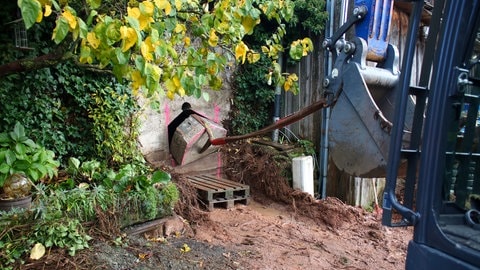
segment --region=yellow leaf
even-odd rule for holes
[[[153,45],[151,36],[148,36],[144,41],[145,45],[146,44],[149,51],[149,52],[153,52],[155,50],[155,46]]]
[[[180,88],[181,86],[179,77],[175,75],[172,79],[174,85],[176,89]]]
[[[167,95],[168,97],[168,92],[169,92],[175,93],[176,87],[172,79],[167,79],[169,80],[165,81],[165,88],[168,90]]]
[[[298,78],[296,74],[290,74],[285,81],[284,86],[285,91],[289,91],[294,84],[295,81],[298,81]]]
[[[52,11],[51,6],[47,4],[46,6],[45,4],[45,9],[44,16],[47,17],[52,13]]]
[[[192,249],[186,244],[183,244],[182,249],[181,247],[181,252],[184,253],[188,252]]]
[[[149,62],[153,61],[153,56],[151,52],[153,51],[153,48],[150,37],[149,37],[145,39],[145,40],[140,46],[140,50],[145,61]]]
[[[258,19],[255,20],[255,19],[249,16],[242,18],[242,26],[244,27],[245,31],[245,33],[249,35],[253,33],[253,30],[255,26],[259,23],[260,23],[260,20]]]
[[[309,54],[307,53],[313,51],[314,47],[313,48],[313,43],[310,38],[304,38],[300,43],[302,44],[303,50],[303,54],[301,55],[305,56]]]
[[[93,32],[89,32],[87,35],[87,40],[91,46],[95,49],[97,49],[101,42],[96,36],[97,35]]]
[[[140,47],[141,53],[144,58],[147,62],[151,62],[153,59],[153,57],[150,51],[148,44],[146,42],[142,42],[141,46]]]
[[[168,91],[166,95],[170,100],[173,100],[174,98],[175,92],[171,91]]]
[[[136,18],[138,19],[140,17],[141,13],[139,8],[135,7],[133,8],[127,7],[127,15],[130,17]]]
[[[183,40],[186,46],[190,46],[191,42],[191,39],[188,37],[184,37],[184,40]]]
[[[123,40],[122,45],[122,52],[126,52],[128,50],[133,46],[134,46],[137,41],[137,35],[135,29],[129,27],[123,26],[120,27],[121,39]]]
[[[211,47],[213,47],[217,46],[218,42],[218,38],[219,39],[217,35],[216,34],[214,29],[211,29],[210,32],[210,36],[208,42]]]
[[[160,9],[164,10],[165,14],[168,15],[171,13],[171,9],[172,9],[170,2],[167,0],[154,0],[156,6]]]
[[[180,10],[181,10],[182,5],[182,1],[180,0],[175,0],[175,6],[177,11]]]
[[[185,95],[185,89],[182,87],[181,87],[177,89],[177,93],[178,93],[180,97],[184,97]]]
[[[255,52],[249,52],[247,55],[247,59],[250,64],[257,62],[259,59],[260,61],[260,54]]]
[[[155,7],[153,3],[148,1],[143,1],[145,2],[140,3],[140,7],[141,5],[142,9],[144,12],[143,14],[148,16],[152,16],[154,12],[154,9]]]
[[[40,243],[36,243],[32,249],[31,248],[30,259],[35,260],[37,260],[43,257],[45,253],[45,247],[44,245]]]
[[[75,29],[77,25],[77,20],[75,16],[68,10],[65,10],[62,14],[63,16],[68,22],[71,30]]]
[[[153,18],[150,16],[141,15],[138,19],[140,28],[140,30],[144,30],[148,28],[150,22],[153,22]]]
[[[223,22],[221,22],[218,26],[218,31],[221,33],[225,33],[229,31],[230,27],[230,23],[225,21]]]
[[[37,23],[40,23],[42,21],[43,17],[43,13],[41,11],[41,9],[37,15],[36,20]]]
[[[242,64],[245,62],[246,56],[248,49],[247,45],[242,42],[244,41],[242,41],[236,46],[235,51],[235,57],[238,62],[241,58],[241,62]]]
[[[140,260],[144,260],[150,257],[151,255],[151,253],[140,253],[139,252],[138,257]]]
[[[87,46],[84,45],[86,44],[82,44],[81,47],[80,57],[79,59],[80,63],[85,63],[92,64],[93,60],[91,54],[91,49]]]
[[[174,33],[185,33],[186,31],[186,26],[183,24],[177,24],[174,31],[176,32]]]
[[[132,83],[131,84],[133,90],[134,88],[134,95],[136,95],[141,86],[145,84],[145,80],[142,76],[140,72],[137,70],[136,70],[131,73],[131,79]]]

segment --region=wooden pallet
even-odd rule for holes
[[[231,208],[236,203],[248,204],[250,195],[250,191],[249,186],[236,182],[222,178],[219,178],[213,175],[197,175],[193,176],[187,176],[187,178],[197,190],[199,199],[205,203],[210,211],[216,206],[219,206],[225,208]]]

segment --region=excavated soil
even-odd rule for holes
[[[378,214],[368,212],[361,208],[347,205],[335,198],[317,200],[305,193],[290,188],[282,172],[282,163],[275,152],[265,147],[256,147],[248,142],[223,148],[225,158],[225,174],[230,179],[250,185],[251,198],[248,204],[237,204],[231,209],[216,208],[209,212],[196,199],[196,192],[183,175],[171,173],[183,196],[175,209],[175,214],[153,230],[141,233],[133,233],[127,229],[120,231],[111,223],[109,217],[99,215],[99,222],[91,227],[91,234],[94,238],[90,244],[92,248],[80,252],[73,258],[61,250],[52,250],[39,261],[27,261],[17,269],[387,269],[404,269],[407,244],[412,237],[412,228],[390,228],[382,226]]]

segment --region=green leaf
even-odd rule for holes
[[[21,139],[19,138],[25,137],[25,131],[23,126],[18,122],[15,125],[14,129],[11,133],[10,131],[10,136],[14,141],[18,141]]]
[[[74,157],[70,157],[68,161],[68,167],[74,169],[78,170],[80,166],[80,160],[78,160],[78,159]]]
[[[1,163],[0,166],[0,173],[5,174],[7,174],[9,172],[10,168],[10,166],[9,165],[5,163]]]
[[[15,150],[17,154],[24,155],[26,152],[26,148],[24,144],[22,143],[17,143],[15,146]]]
[[[203,99],[207,102],[211,101],[210,100],[210,97],[208,92],[203,92],[202,95]]]
[[[91,11],[87,19],[87,23],[86,21],[87,26],[91,25],[94,17],[99,13],[95,10],[91,10]]]
[[[116,58],[118,62],[118,64],[123,65],[127,64],[129,60],[129,51],[128,51],[125,53],[123,53],[121,48],[115,48],[115,52]]]
[[[5,160],[7,164],[11,166],[16,160],[16,156],[14,152],[10,150],[7,150],[5,154]]]
[[[86,38],[86,37],[88,33],[88,28],[84,21],[79,17],[77,17],[77,23],[79,27],[80,30],[79,35],[81,39]]]
[[[165,171],[157,170],[152,175],[151,179],[152,183],[166,183],[170,181],[171,179],[171,175]]]
[[[54,43],[58,44],[65,39],[64,38],[67,36],[69,29],[69,24],[67,20],[63,17],[59,17],[56,21],[56,26],[54,30],[53,29],[53,34],[52,39],[56,42]]]
[[[303,46],[302,48],[301,44],[296,45],[292,44],[292,46],[290,48],[289,54],[292,59],[296,60],[300,60],[302,58],[303,54]]]
[[[42,177],[40,176],[38,171],[33,169],[28,169],[26,173],[29,178],[34,182],[40,179]]]
[[[24,144],[32,148],[38,148],[38,146],[33,140],[29,139],[26,140],[22,142],[24,143]]]
[[[7,143],[11,142],[11,140],[10,136],[6,133],[0,133],[0,144]]]
[[[114,21],[114,22],[108,24],[105,30],[106,40],[108,45],[112,45],[119,41],[121,37],[120,32],[120,24],[118,21]]]
[[[87,4],[91,6],[90,7],[93,9],[96,9],[100,7],[101,3],[101,0],[87,0]]]
[[[41,11],[41,3],[36,0],[18,0],[18,2],[17,3],[20,9],[25,26],[28,29],[35,24],[36,20],[38,16]]]

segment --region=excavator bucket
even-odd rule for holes
[[[387,160],[390,141],[391,120],[394,114],[397,80],[398,82],[398,51],[394,46],[390,45],[388,56],[391,58],[386,60],[384,67],[373,67],[365,65],[366,47],[364,43],[358,41],[356,55],[351,60],[342,65],[343,77],[340,90],[334,107],[331,112],[329,128],[329,152],[335,165],[341,170],[351,175],[361,177],[384,177],[386,173]],[[414,102],[412,98],[407,106],[407,119],[413,119]],[[404,143],[408,143],[408,134],[412,126],[408,124],[404,128],[407,135]]]

